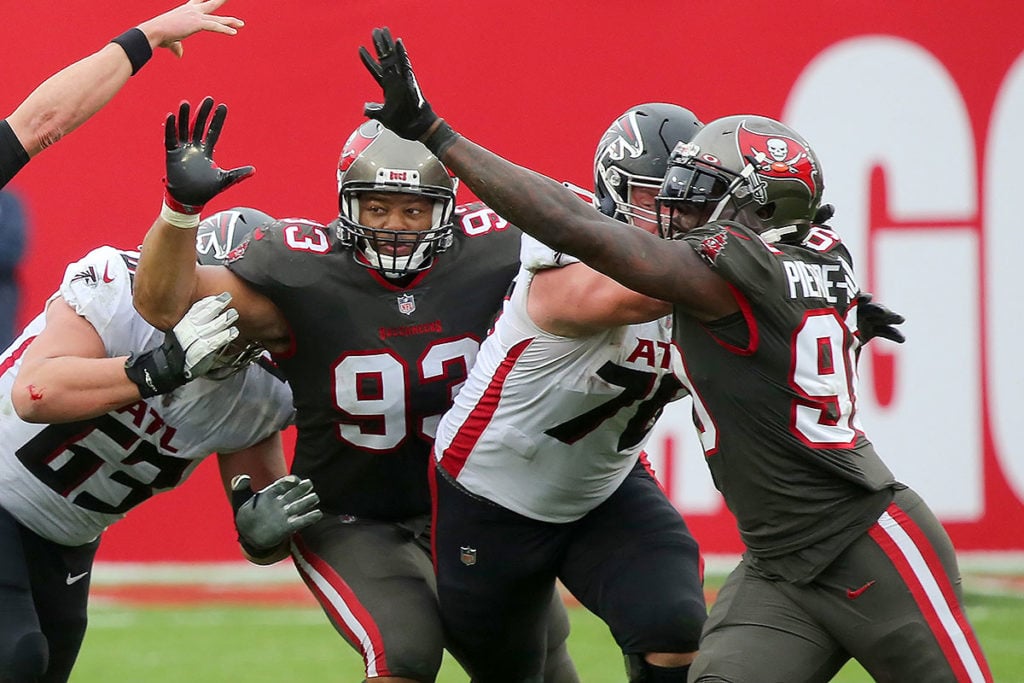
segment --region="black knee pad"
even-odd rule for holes
[[[46,637],[40,632],[32,632],[22,636],[10,651],[8,660],[0,663],[0,678],[17,683],[21,681],[34,681],[42,676],[46,672],[49,662],[49,652]]]
[[[625,660],[629,683],[686,683],[690,665],[668,668],[653,665],[647,662],[643,654],[630,654],[625,656]]]

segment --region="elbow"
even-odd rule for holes
[[[184,314],[185,310],[178,310],[168,305],[165,300],[148,296],[144,293],[136,290],[133,296],[133,305],[142,318],[151,325],[159,330],[166,331],[170,330],[180,321]]]
[[[58,110],[52,109],[42,113],[32,121],[30,133],[27,137],[29,141],[26,150],[30,157],[57,143],[64,135],[68,122],[63,121]]]
[[[45,399],[44,392],[38,389],[31,383],[16,382],[11,393],[11,402],[17,416],[23,421],[28,423],[39,424],[50,422],[48,411],[48,403]]]

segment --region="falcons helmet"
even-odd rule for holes
[[[245,207],[237,207],[213,214],[202,220],[198,226],[196,242],[197,260],[200,265],[223,265],[231,252],[245,242],[256,227],[273,223],[275,219],[269,215],[256,209]],[[260,357],[265,350],[259,343],[253,342],[241,343],[236,340],[222,348],[210,371],[203,376],[215,380],[223,380],[241,370]]]
[[[676,105],[663,103],[647,103],[632,107],[616,119],[603,135],[595,153],[594,166],[594,182],[595,202],[600,212],[630,224],[639,217],[654,223],[656,216],[651,209],[638,206],[633,200],[632,189],[636,187],[660,188],[671,153],[677,142],[689,142],[703,125],[690,110]]]

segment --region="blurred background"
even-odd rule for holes
[[[917,489],[940,515],[967,563],[1024,568],[1024,419],[1024,372],[1016,342],[1024,336],[1024,303],[1016,288],[1020,159],[1024,158],[1024,4],[1016,2],[821,0],[614,3],[574,0],[539,3],[303,0],[300,4],[232,0],[221,9],[248,23],[236,38],[205,34],[187,40],[182,61],[162,50],[100,114],[31,164],[8,186],[23,202],[29,230],[27,248],[15,275],[22,286],[17,325],[29,321],[58,284],[65,264],[100,244],[135,248],[161,207],[163,118],[184,98],[196,103],[208,93],[231,109],[215,156],[222,167],[255,164],[257,175],[215,200],[207,211],[251,204],[278,217],[303,216],[327,222],[337,214],[335,168],[342,143],[362,119],[362,105],[380,94],[356,54],[382,24],[404,39],[426,98],[459,132],[520,164],[585,187],[591,186],[593,150],[606,127],[629,106],[646,101],[673,102],[693,109],[704,121],[741,112],[779,117],[807,138],[824,164],[825,199],[838,207],[832,224],[852,249],[862,288],[906,317],[907,344],[873,343],[861,358],[860,421],[896,475]],[[173,0],[65,0],[7,12],[0,27],[0,110],[9,113],[38,82],[132,25],[173,6]],[[105,535],[99,558],[113,568],[172,562],[205,563],[238,560],[233,532],[212,462],[206,462],[183,488],[148,502]],[[732,520],[710,482],[684,405],[677,405],[664,417],[652,442],[651,458],[707,553],[727,560],[740,550]]]

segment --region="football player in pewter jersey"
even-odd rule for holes
[[[222,171],[213,164],[211,142],[218,138],[227,108],[218,107],[203,138],[213,104],[209,98],[199,108],[191,135],[187,105],[168,121],[167,207],[146,237],[137,280],[136,303],[148,320],[163,328],[173,326],[192,300],[213,291],[231,292],[241,334],[271,350],[295,396],[297,436],[293,473],[312,480],[326,516],[294,540],[292,554],[298,570],[340,635],[363,656],[367,680],[433,682],[441,665],[444,644],[430,549],[430,495],[427,476],[431,445],[438,420],[463,382],[518,267],[520,233],[481,205],[455,209],[455,180],[422,144],[406,142],[370,120],[359,127],[347,140],[338,163],[339,217],[328,226],[307,220],[281,220],[258,229],[222,266],[196,268],[185,252],[197,211],[213,196],[248,173],[245,168]],[[570,683],[578,680],[565,645],[569,621],[559,597],[552,589],[545,681]]]
[[[179,485],[203,458],[216,451],[225,483],[237,475],[270,489],[258,495],[261,505],[241,505],[239,534],[256,531],[249,539],[270,545],[282,541],[266,532],[315,521],[315,496],[286,471],[279,433],[292,419],[291,395],[285,383],[256,362],[251,351],[233,346],[235,313],[226,294],[197,301],[172,332],[165,335],[143,320],[133,308],[131,290],[138,253],[101,246],[67,267],[59,289],[0,358],[0,391],[4,405],[0,411],[0,570],[0,681],[67,681],[84,637],[92,563],[103,531],[148,498]],[[224,223],[235,222],[238,212],[223,212]],[[289,513],[284,508],[293,503],[300,506]]]
[[[964,610],[955,550],[937,517],[911,488],[895,480],[864,433],[856,411],[857,284],[848,251],[834,231],[813,224],[823,191],[822,167],[808,142],[785,124],[757,115],[730,116],[708,123],[690,142],[678,144],[658,195],[660,238],[641,230],[628,231],[602,213],[579,208],[575,196],[555,181],[513,164],[463,138],[433,112],[419,88],[404,47],[384,29],[374,30],[375,59],[363,50],[363,60],[384,91],[385,103],[367,105],[366,112],[406,138],[423,140],[484,202],[556,251],[571,254],[632,289],[673,304],[673,338],[682,355],[696,423],[714,481],[737,520],[746,551],[711,610],[689,678],[693,682],[829,681],[852,656],[878,681],[992,681],[991,673]]]

